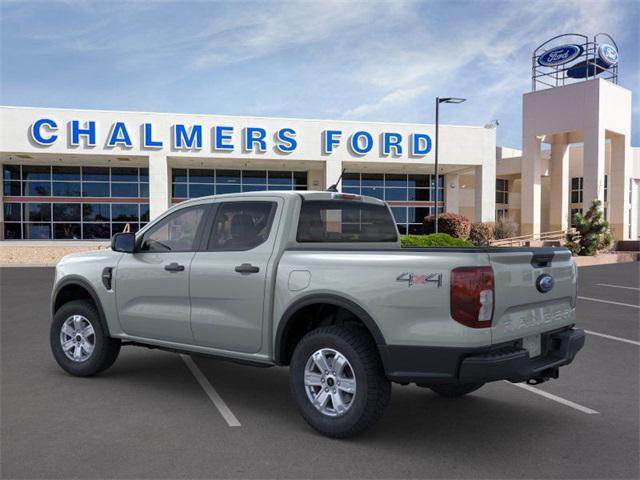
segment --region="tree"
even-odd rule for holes
[[[567,242],[566,246],[574,255],[589,256],[595,255],[600,251],[608,248],[612,244],[613,238],[609,231],[609,224],[605,219],[603,214],[601,201],[595,199],[586,214],[576,213],[573,219],[575,226],[575,232],[568,233],[566,237]]]
[[[473,223],[470,230],[469,239],[474,245],[479,246],[485,246],[489,245],[494,238],[495,232],[495,226],[494,222],[483,222],[479,223]]]
[[[517,236],[518,232],[519,226],[514,220],[507,216],[502,216],[495,221],[494,232],[494,236],[496,240],[511,238]]]

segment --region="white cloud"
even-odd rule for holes
[[[203,48],[193,56],[190,64],[197,70],[219,67],[225,65],[263,57],[280,51],[322,43],[338,43],[342,37],[349,37],[351,30],[363,25],[371,26],[370,21],[377,22],[375,18],[384,4],[377,2],[350,2],[333,0],[320,2],[273,3],[264,11],[234,11],[233,16],[216,20],[212,31],[202,31],[197,36],[203,43]],[[397,2],[392,11],[387,12],[387,20],[402,14],[406,8],[405,2]],[[217,25],[220,20],[226,26],[222,32]],[[210,53],[206,50],[214,48],[216,52]],[[327,55],[333,55],[337,52],[327,51]]]

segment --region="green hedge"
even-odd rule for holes
[[[437,233],[439,234],[421,235],[401,235],[401,241],[402,247],[409,247],[407,248],[416,247],[472,247],[473,245],[471,242],[453,237],[445,233]]]

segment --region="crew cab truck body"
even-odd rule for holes
[[[177,204],[136,234],[115,234],[111,249],[67,256],[57,265],[52,300],[51,348],[58,363],[71,374],[88,377],[109,367],[115,360],[122,345],[138,345],[211,356],[263,366],[291,366],[291,392],[303,417],[317,430],[328,436],[345,437],[365,429],[381,416],[390,398],[390,383],[417,383],[445,396],[460,396],[496,380],[536,383],[558,377],[558,368],[571,362],[584,343],[584,331],[574,328],[577,270],[568,250],[561,248],[401,248],[395,222],[387,205],[376,199],[332,192],[300,192],[274,191],[204,197]]]

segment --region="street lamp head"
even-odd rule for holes
[[[447,97],[443,98],[438,98],[438,103],[450,103],[457,104],[465,102],[466,100],[465,98],[453,97]]]

